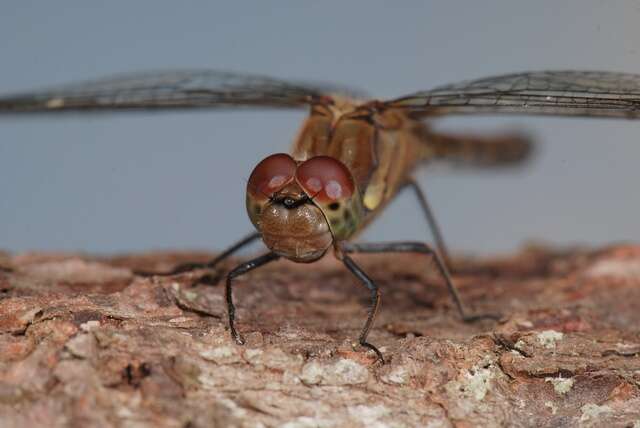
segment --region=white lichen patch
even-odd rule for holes
[[[231,346],[220,346],[218,347],[213,347],[204,349],[199,352],[199,354],[203,359],[214,362],[220,364],[227,364],[240,361],[240,356],[236,348]]]
[[[298,370],[304,364],[304,358],[298,354],[290,354],[285,352],[281,349],[273,349],[265,352],[265,366],[271,369],[280,370],[286,370],[293,369]]]
[[[264,353],[264,351],[260,349],[248,348],[244,351],[244,357],[247,362],[253,365],[261,364],[262,360],[262,356]]]
[[[475,399],[479,401],[483,399],[486,395],[491,385],[491,380],[493,377],[493,373],[488,369],[483,368],[479,369],[476,369],[474,374],[467,374],[468,381],[467,383],[469,392]]]
[[[451,426],[450,422],[445,419],[435,419],[437,420],[432,420],[428,422],[425,426],[425,428],[450,428]]]
[[[489,396],[494,385],[494,381],[506,376],[495,364],[492,360],[494,356],[488,356],[481,361],[477,363],[471,368],[462,370],[455,379],[450,381],[445,384],[445,391],[452,404],[448,409],[448,415],[453,418],[465,418],[474,413],[479,412],[481,413],[488,412],[490,407],[488,403],[493,400]]]
[[[303,416],[297,418],[282,425],[282,428],[331,428],[337,426],[337,421],[324,418],[316,417],[311,417]]]
[[[302,382],[308,385],[315,385],[320,384],[323,378],[325,371],[325,367],[316,361],[312,361],[309,363],[304,365],[301,373],[300,378]]]
[[[380,378],[384,383],[390,384],[401,385],[407,383],[410,377],[409,372],[405,366],[395,366],[387,373],[381,376]]]
[[[563,339],[564,333],[553,330],[546,330],[537,334],[536,337],[539,344],[548,349],[554,349],[556,346],[556,342]]]
[[[564,378],[560,377],[556,378],[548,377],[544,380],[553,384],[554,390],[558,395],[563,395],[570,391],[574,384],[574,379],[570,378]]]
[[[92,335],[84,333],[76,335],[72,338],[65,344],[65,348],[74,356],[78,358],[90,358],[95,352],[94,343],[94,339]]]
[[[492,380],[494,376],[492,371],[488,368],[481,368],[475,367],[472,369],[465,372],[461,379],[447,383],[446,387],[450,396],[457,396],[467,398],[471,398],[477,401],[480,401],[484,399],[492,384],[491,380]]]
[[[301,372],[300,380],[307,385],[350,385],[361,384],[367,382],[369,375],[367,368],[352,360],[346,359],[341,359],[332,364],[323,364],[316,361],[312,361],[304,365]]]
[[[198,298],[198,293],[195,292],[190,290],[186,290],[182,291],[182,296],[188,300],[191,301],[196,301]]]
[[[297,372],[304,362],[303,356],[299,355],[286,353],[281,348],[267,348],[264,350],[249,348],[243,352],[244,359],[250,364],[254,366],[261,366],[282,371],[293,370]]]
[[[349,359],[340,359],[334,366],[333,375],[334,373],[336,379],[339,380],[345,384],[353,384],[364,383],[368,379],[369,373],[366,367]]]
[[[383,428],[389,426],[380,419],[391,413],[390,409],[382,405],[371,406],[361,405],[357,406],[352,406],[347,409],[350,416],[363,424],[363,426],[374,428]]]
[[[634,343],[624,343],[620,342],[615,344],[615,351],[623,355],[632,355],[640,353],[640,344]]]
[[[592,277],[614,277],[626,279],[637,279],[640,275],[640,260],[636,259],[607,259],[599,261],[586,271],[586,275]]]
[[[90,320],[86,322],[81,324],[80,325],[80,329],[86,332],[89,332],[100,327],[101,323],[99,320]]]
[[[595,404],[586,404],[581,407],[582,414],[580,418],[580,422],[586,422],[596,418],[603,414],[614,412],[609,406],[605,405],[600,406]]]
[[[514,344],[514,348],[520,350],[524,350],[524,349],[526,346],[526,342],[525,342],[521,339]]]
[[[554,415],[557,413],[557,406],[555,406],[555,404],[550,401],[547,401],[543,404],[546,405],[544,406],[549,408],[553,416]]]

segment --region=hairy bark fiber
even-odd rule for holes
[[[167,271],[180,262],[208,259],[208,254],[152,253],[105,258],[68,254],[0,254],[0,426],[266,427],[482,427],[505,426],[538,427],[581,426],[640,427],[640,247],[620,246],[596,250],[573,249],[560,252],[531,248],[501,259],[458,261],[454,279],[470,311],[503,313],[501,321],[461,322],[442,282],[426,258],[418,255],[353,256],[382,289],[382,306],[369,340],[381,349],[388,363],[380,364],[373,353],[353,346],[365,319],[369,294],[341,264],[330,258],[305,266],[281,260],[238,279],[234,286],[238,326],[247,341],[244,346],[235,345],[227,329],[223,274],[240,259],[231,260],[215,272],[198,271],[171,277],[142,278],[131,273],[136,269]]]

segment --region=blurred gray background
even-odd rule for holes
[[[615,0],[514,2],[506,1],[405,1],[239,2],[109,1],[16,2],[4,4],[0,18],[0,93],[4,93],[101,76],[116,72],[178,68],[218,68],[292,78],[336,82],[365,89],[378,98],[393,97],[455,81],[517,71],[552,69],[589,69],[640,72],[640,2]],[[32,249],[110,252],[173,248],[220,249],[252,229],[244,210],[245,180],[254,165],[269,153],[287,150],[306,112],[274,111],[199,112],[19,118],[0,118],[0,248],[18,252]],[[510,251],[530,239],[562,245],[581,243],[592,245],[639,240],[640,121],[513,117],[456,117],[439,121],[438,128],[461,131],[519,129],[530,132],[540,144],[537,156],[525,169],[483,172],[423,168],[417,175],[428,194],[449,244],[454,250],[481,254]],[[365,235],[366,240],[417,239],[429,236],[416,202],[407,195],[402,196]]]

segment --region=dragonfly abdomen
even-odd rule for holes
[[[425,145],[422,155],[424,160],[440,160],[464,167],[475,167],[486,168],[508,166],[519,164],[529,159],[532,153],[533,145],[531,140],[527,135],[516,133],[510,133],[480,136],[472,135],[438,133],[426,130],[420,137]]]

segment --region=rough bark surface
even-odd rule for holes
[[[451,427],[503,426],[544,427],[577,426],[640,427],[640,247],[620,246],[595,251],[577,250],[558,252],[529,248],[509,258],[459,262],[455,280],[468,307],[475,312],[501,312],[502,320],[465,324],[459,320],[444,286],[423,256],[360,256],[356,259],[382,287],[382,308],[369,339],[383,351],[388,363],[376,363],[373,353],[351,346],[364,321],[368,294],[338,262],[330,258],[308,266],[279,261],[237,280],[235,290],[239,328],[248,342],[241,347],[228,337],[222,270],[208,274],[204,285],[196,281],[207,272],[200,271],[173,277],[143,278],[132,274],[133,269],[165,271],[180,262],[206,259],[211,255],[154,253],[107,258],[68,254],[0,254],[0,424],[4,427],[42,426],[221,427]]]

